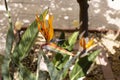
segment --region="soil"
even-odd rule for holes
[[[101,66],[96,64],[95,66],[94,64],[94,69],[88,74],[86,76],[83,80],[105,80],[103,74],[101,67]]]
[[[110,54],[109,55],[108,59],[111,65],[112,70],[115,78],[116,80],[120,80],[120,47],[118,48],[114,48],[116,49],[116,53],[114,55]]]

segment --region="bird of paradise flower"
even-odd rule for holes
[[[38,29],[45,38],[46,40],[46,42],[51,42],[49,41],[53,38],[54,34],[53,25],[52,24],[53,20],[53,16],[49,14],[48,25],[45,24],[47,23],[44,16],[42,21],[40,20],[38,15],[36,15],[36,19],[38,27]]]
[[[88,42],[87,44],[84,37],[82,37],[79,41],[80,46],[85,50],[91,47],[94,43],[94,38],[91,38]]]
[[[80,49],[81,47],[84,52],[84,54],[81,54],[81,57],[83,57],[87,55],[88,55],[88,51],[89,51],[95,47],[96,46],[98,45],[96,44],[95,43],[93,36],[91,39],[90,37],[90,39],[87,43],[84,37],[81,37],[79,41]]]
[[[50,41],[53,39],[54,33],[53,24],[52,26],[53,19],[53,15],[49,14],[47,15],[49,15],[48,22],[47,22],[46,21],[44,16],[43,19],[44,20],[40,20],[39,16],[37,15],[36,14],[36,19],[38,27],[38,29],[45,38],[46,39],[46,43],[42,45],[42,48],[47,49],[47,50],[61,53],[66,54],[72,56],[74,56],[74,54],[56,45],[56,44]],[[48,23],[49,24],[45,24],[47,23]]]

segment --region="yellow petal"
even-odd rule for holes
[[[89,42],[87,43],[85,47],[86,47],[86,49],[90,47],[94,44],[94,38],[91,38]]]
[[[82,37],[80,40],[80,42],[79,42],[81,47],[83,47],[83,49],[86,49],[85,44],[86,46],[85,38]]]

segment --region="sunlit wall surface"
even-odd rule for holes
[[[11,14],[13,23],[18,20],[22,21],[24,24],[24,26],[28,26],[35,18],[35,14],[39,14],[39,13],[43,12],[43,10],[49,7],[50,8],[50,12],[54,15],[54,20],[53,22],[54,28],[71,29],[75,28],[78,24],[77,24],[79,21],[79,5],[77,2],[77,0],[9,0],[7,1],[8,3],[9,9]],[[119,6],[120,0],[113,0],[115,1],[109,0],[90,0],[90,1],[88,0],[89,7],[88,10],[88,16],[89,23],[88,21],[89,27],[89,28],[93,28],[102,29],[106,28],[107,29],[118,29],[120,22],[120,4]],[[5,46],[5,40],[6,34],[8,27],[8,22],[7,15],[5,11],[4,2],[4,0],[0,0],[0,53],[3,53]]]

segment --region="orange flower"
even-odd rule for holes
[[[80,40],[80,42],[79,42],[81,47],[84,49],[87,49],[92,46],[94,42],[94,38],[92,38],[88,41],[87,45],[85,39],[83,36]]]
[[[38,25],[38,29],[42,34],[45,38],[47,42],[51,42],[49,41],[53,38],[54,32],[52,24],[53,20],[53,16],[51,15],[49,15],[49,18],[47,22],[44,17],[43,20],[39,20],[41,19],[37,16],[39,15],[36,15],[36,20]],[[46,25],[46,23],[47,23],[47,24]]]

